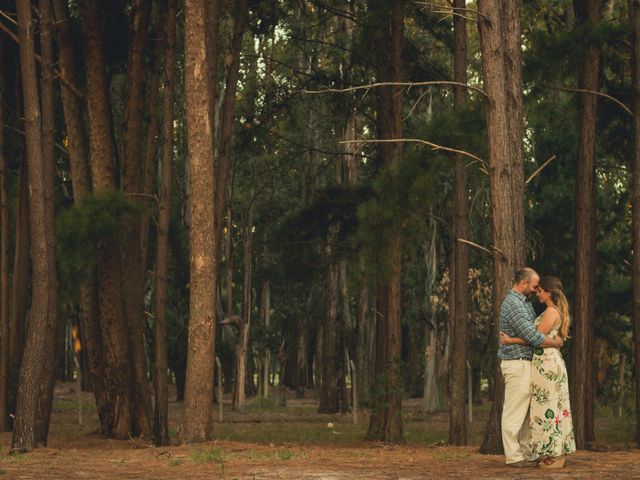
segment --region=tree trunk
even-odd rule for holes
[[[391,238],[384,252],[380,252],[380,257],[384,259],[387,267],[387,276],[378,284],[378,313],[376,329],[376,349],[374,369],[376,382],[374,389],[373,409],[366,439],[394,443],[403,442],[402,409],[402,390],[400,370],[401,340],[401,271],[402,255],[400,235],[397,231]],[[381,82],[402,82],[402,51],[404,12],[404,1],[398,0],[393,2],[386,1],[376,2],[374,13],[377,30],[375,36],[378,59],[378,77]],[[402,138],[402,91],[396,86],[377,89],[377,125],[378,137],[382,139]],[[380,164],[386,171],[399,162],[402,154],[402,143],[380,143],[377,150]]]
[[[106,435],[124,438],[141,433],[136,422],[136,418],[134,376],[131,366],[135,363],[129,347],[129,334],[122,285],[122,260],[119,246],[115,238],[104,238],[99,248],[96,268],[97,288],[97,308],[99,319],[99,328],[102,345],[105,395],[105,406],[107,410],[101,416],[101,431]],[[91,164],[92,185],[94,193],[99,194],[115,190],[116,184],[113,139],[111,133],[110,109],[105,75],[102,45],[102,33],[97,1],[91,0],[84,5],[82,19],[85,65],[86,91],[89,125],[89,141]]]
[[[20,42],[20,60],[24,94],[25,130],[29,176],[29,202],[32,244],[31,250],[33,263],[31,317],[29,324],[22,365],[19,378],[15,423],[12,440],[12,451],[25,451],[36,447],[39,439],[38,423],[40,420],[39,401],[43,394],[47,379],[55,365],[47,357],[47,339],[54,336],[55,332],[49,329],[51,322],[48,317],[50,287],[48,271],[49,260],[52,254],[47,237],[45,222],[46,211],[45,202],[45,179],[43,164],[41,117],[37,80],[33,23],[31,15],[31,5],[29,0],[17,1],[18,27]]]
[[[155,445],[169,445],[168,416],[167,345],[166,337],[167,333],[166,325],[168,294],[168,278],[169,232],[173,159],[173,126],[174,116],[173,105],[174,99],[173,95],[175,74],[176,13],[177,14],[176,0],[168,0],[165,39],[166,45],[165,56],[163,111],[162,138],[162,162],[159,201],[156,265],[156,307],[155,330],[155,404],[153,432]]]
[[[465,405],[467,384],[467,365],[468,325],[469,297],[468,292],[468,246],[457,239],[469,239],[468,217],[469,213],[469,199],[466,172],[466,163],[463,156],[458,155],[454,158],[453,193],[453,230],[449,296],[449,322],[451,331],[452,349],[457,353],[451,356],[450,373],[450,410],[449,443],[453,445],[467,445],[467,410]],[[467,83],[467,47],[466,20],[461,16],[453,15],[454,31],[454,82]],[[456,108],[463,107],[466,102],[466,91],[459,87],[454,89],[454,99]],[[455,0],[454,5],[460,15],[465,16],[465,0]]]
[[[571,351],[570,391],[576,443],[577,449],[585,449],[594,438],[594,422],[592,352],[595,306],[595,278],[593,274],[596,262],[596,196],[595,157],[597,96],[592,94],[581,94],[579,111],[580,133],[578,148],[575,200],[575,237],[576,241],[575,256],[575,283],[573,321],[573,343]],[[598,91],[599,63],[600,50],[596,47],[588,47],[583,56],[579,81],[580,88],[594,91]],[[600,2],[596,0],[574,3],[578,19],[578,24],[583,28],[596,26],[600,21]]]
[[[325,306],[324,321],[322,327],[322,354],[321,358],[322,377],[320,388],[318,413],[338,413],[340,409],[339,390],[338,386],[340,373],[338,356],[342,354],[339,347],[340,335],[338,331],[339,295],[339,275],[338,264],[329,259],[325,280]],[[331,259],[331,245],[335,240],[335,228],[333,232],[328,235],[327,244],[325,248],[326,258]]]
[[[12,308],[10,326],[10,364],[8,392],[8,413],[13,414],[15,419],[19,371],[22,363],[25,340],[27,320],[27,305],[29,289],[29,272],[30,230],[28,188],[28,172],[26,159],[20,161],[18,185],[18,203],[15,221],[15,229],[16,233],[14,259],[11,304]]]
[[[636,412],[640,412],[640,274],[640,0],[631,0],[631,22],[633,30],[632,51],[633,101],[634,125],[634,145],[632,191],[632,222],[633,256],[632,260],[633,272],[633,308],[632,312],[634,331],[634,367]],[[640,446],[640,415],[636,415],[636,442]]]
[[[438,341],[438,324],[431,298],[437,273],[437,251],[436,247],[437,231],[437,224],[431,217],[429,224],[431,230],[429,240],[424,249],[425,271],[425,310],[427,314],[425,325],[425,353],[424,398],[423,405],[424,411],[428,413],[432,413],[436,411],[439,405],[440,393],[437,371],[438,361],[440,357]],[[453,304],[453,300],[449,299],[450,309]]]
[[[309,290],[306,295],[306,306],[305,313],[299,317],[297,322],[296,355],[296,377],[295,381],[296,389],[296,398],[305,398],[305,389],[307,382],[305,372],[305,366],[307,365],[308,335],[308,315],[312,298],[312,294]]]
[[[502,10],[501,19],[503,26],[502,30],[504,50],[504,69],[505,74],[503,78],[505,85],[508,137],[508,145],[510,149],[511,167],[511,180],[513,191],[513,203],[512,222],[515,238],[513,263],[516,269],[526,265],[527,260],[526,253],[525,216],[524,203],[525,197],[524,158],[524,129],[522,65],[521,0],[502,0]]]
[[[137,213],[125,214],[123,230],[126,236],[126,246],[121,249],[122,265],[127,267],[122,269],[123,298],[129,333],[127,337],[133,360],[132,371],[134,380],[131,393],[132,406],[135,410],[133,418],[134,430],[141,434],[150,434],[152,417],[151,396],[147,374],[144,347],[143,325],[144,317],[144,291],[146,260],[142,258],[141,231],[141,218]],[[125,106],[120,173],[121,177],[120,185],[124,194],[131,201],[138,203],[142,189],[142,151],[144,99],[144,67],[147,26],[150,14],[151,1],[135,0],[133,4],[131,27],[132,39],[129,48],[124,102]],[[151,91],[151,97],[155,96],[155,92]]]
[[[96,405],[101,425],[107,424],[103,414],[109,409],[105,395],[102,347],[99,329],[97,305],[97,284],[94,271],[90,275],[86,283],[80,286],[80,304],[79,325],[83,364],[83,384],[91,386],[96,401]],[[77,206],[91,190],[84,125],[83,105],[81,100],[65,83],[60,82],[61,94],[65,125],[68,141],[69,158],[74,202]],[[53,0],[60,67],[71,84],[78,85],[78,76],[76,70],[76,53],[71,33],[68,3],[63,0]]]
[[[233,405],[233,410],[242,410],[246,403],[246,394],[247,352],[251,322],[252,300],[252,263],[253,241],[252,229],[253,227],[253,207],[251,204],[248,208],[245,220],[243,240],[244,246],[243,252],[244,258],[243,314],[236,344],[236,364],[234,384]],[[251,193],[251,200],[253,203],[253,190]]]
[[[260,359],[258,394],[266,399],[269,395],[269,370],[271,353],[266,343],[266,338],[259,351]],[[261,294],[261,318],[263,330],[265,334],[268,333],[270,322],[270,286],[269,281],[264,281],[262,285]]]
[[[375,330],[375,316],[370,313],[369,298],[369,289],[364,271],[363,256],[358,256],[358,281],[356,299],[356,346],[355,361],[358,378],[357,388],[360,404],[369,405],[371,401],[371,388],[373,379],[371,366],[374,361],[375,350],[373,346],[373,341]]]
[[[518,20],[504,18],[500,11],[505,9],[513,15],[520,10],[505,6],[503,0],[483,0],[478,2],[484,88],[486,95],[486,111],[488,135],[489,170],[492,210],[493,276],[493,289],[492,312],[494,320],[489,336],[494,339],[497,335],[500,305],[513,280],[515,269],[521,266],[515,263],[522,260],[517,252],[524,243],[518,219],[523,213],[515,211],[523,207],[523,199],[518,197],[523,190],[519,185],[520,179],[518,172],[520,166],[516,166],[512,157],[519,147],[510,146],[510,142],[515,141],[515,125],[519,124],[517,119],[510,118],[519,110],[507,106],[510,96],[516,94],[505,84],[508,73],[506,56],[512,53],[505,44],[520,41],[512,38],[517,30],[507,26]],[[496,454],[502,453],[501,428],[501,419],[504,390],[504,384],[496,361],[494,368],[494,399],[480,452]],[[497,343],[492,341],[491,354],[496,359]]]
[[[50,0],[39,0],[40,20],[41,70],[42,82],[41,98],[42,106],[42,140],[45,218],[44,217],[48,256],[47,261],[47,270],[49,289],[47,311],[47,321],[46,330],[49,334],[45,338],[45,357],[47,362],[55,364],[58,315],[58,290],[55,251],[55,185],[56,175],[54,154],[55,144],[54,91],[52,25],[53,21]],[[37,434],[37,442],[46,446],[47,441],[55,378],[55,373],[53,369],[48,369],[44,373],[42,394],[39,398]]]
[[[9,203],[7,186],[8,176],[8,167],[4,153],[4,148],[0,148],[0,328],[1,332],[0,345],[0,431],[4,432],[9,430],[8,404],[7,389],[8,389],[10,334],[9,298]],[[0,98],[5,98],[4,71],[4,46],[0,43]],[[4,146],[4,102],[0,102],[0,146]]]
[[[190,247],[190,310],[187,365],[185,391],[185,413],[182,435],[185,442],[206,441],[212,437],[213,424],[211,404],[213,400],[213,367],[215,356],[215,327],[216,289],[211,287],[217,285],[217,258],[218,244],[214,211],[216,207],[212,202],[216,175],[213,162],[212,113],[210,109],[211,90],[208,79],[210,69],[208,65],[204,0],[185,0],[185,68],[186,116],[188,125],[189,183],[191,197],[189,201]]]
[[[233,128],[233,110],[235,104],[239,73],[240,55],[248,10],[248,0],[236,0],[235,7],[233,36],[231,42],[231,61],[227,73],[220,125],[220,135],[218,143],[218,154],[216,160],[216,180],[214,202],[215,211],[214,216],[216,222],[215,227],[216,235],[220,236],[224,217],[225,197],[229,180],[231,165],[231,140]]]

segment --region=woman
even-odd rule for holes
[[[530,426],[531,431],[530,444],[531,451],[538,454],[541,459],[539,464],[540,468],[563,468],[566,461],[566,455],[576,451],[571,415],[568,386],[567,370],[560,351],[554,348],[545,349],[536,348],[532,360],[531,385]],[[546,305],[546,309],[535,321],[536,327],[540,332],[554,338],[559,335],[566,341],[571,321],[567,299],[563,293],[561,281],[555,277],[541,277],[537,296],[540,302]],[[510,337],[501,332],[501,342],[505,344],[527,344],[523,339]]]

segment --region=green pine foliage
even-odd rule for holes
[[[75,205],[60,213],[56,222],[57,257],[61,279],[60,284],[69,295],[77,291],[80,284],[87,279],[90,272],[95,265],[101,242],[109,239],[122,240],[122,223],[125,215],[142,213],[141,207],[124,197],[121,192],[111,191],[93,195],[89,195],[84,198],[79,205]]]

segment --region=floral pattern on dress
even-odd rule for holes
[[[569,397],[567,370],[560,351],[552,348],[548,349],[536,348],[532,360],[531,385],[530,426],[531,433],[530,444],[531,452],[543,457],[554,457],[575,452],[576,448],[572,420]],[[558,325],[548,335],[554,338],[558,335]],[[540,322],[542,315],[536,319],[536,325]]]

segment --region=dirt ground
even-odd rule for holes
[[[352,441],[318,443],[314,438],[300,442],[265,441],[261,440],[253,442],[230,440],[232,433],[241,429],[274,428],[281,438],[294,433],[291,429],[301,429],[303,409],[290,402],[291,414],[265,413],[225,414],[226,430],[219,423],[218,432],[225,432],[225,439],[198,445],[185,445],[155,448],[147,441],[136,439],[117,441],[103,438],[94,433],[96,424],[91,412],[86,413],[82,427],[77,424],[77,411],[72,410],[73,398],[67,385],[57,389],[49,446],[25,454],[8,455],[11,434],[0,434],[0,479],[192,479],[297,479],[320,480],[391,479],[395,480],[448,479],[526,479],[552,478],[581,479],[640,479],[640,450],[622,445],[608,448],[615,451],[581,451],[571,456],[565,469],[556,471],[536,469],[517,469],[506,467],[502,456],[480,455],[477,447],[452,447],[413,441],[401,446],[391,447],[370,442]],[[326,417],[310,417],[321,434]],[[429,420],[432,426],[446,421],[446,414]],[[347,427],[350,418],[338,418],[336,428]],[[179,412],[179,405],[171,405],[173,413]],[[407,429],[413,428],[409,417]]]

